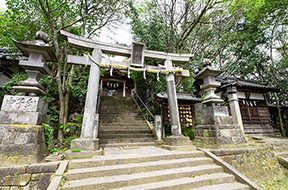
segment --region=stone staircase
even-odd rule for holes
[[[288,160],[288,147],[285,148],[287,149],[281,149],[283,150],[279,149],[276,149],[276,155],[281,157],[287,160]]]
[[[150,150],[143,151],[136,155],[135,153],[127,155],[118,155],[121,153],[116,153],[107,157],[105,156],[82,160],[72,160],[69,164],[69,170],[65,175],[66,181],[62,188],[64,190],[100,190],[104,189],[133,190],[151,189],[158,190],[175,190],[190,189],[211,190],[248,190],[249,187],[240,183],[236,182],[234,176],[223,172],[222,167],[214,164],[212,159],[205,157],[203,152],[199,151],[188,152],[174,151],[169,151],[154,147],[151,147]],[[113,149],[118,149],[118,152],[121,151],[118,147]]]
[[[151,130],[142,116],[138,108],[134,102],[131,98],[124,97],[113,97],[103,96],[101,100],[100,107],[100,111],[99,140],[100,147],[106,148],[109,147],[126,147],[151,146],[155,145],[155,140],[153,134]]]
[[[274,147],[275,153],[277,155],[279,163],[287,169],[288,169],[288,146],[286,145],[287,146],[278,147]]]

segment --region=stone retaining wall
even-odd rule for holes
[[[55,173],[58,167],[59,163],[55,163],[48,163],[29,165],[16,166],[12,167],[1,167],[0,170],[0,190],[20,190],[25,189],[42,190],[46,190],[49,185],[51,180],[51,176]]]
[[[263,148],[244,149],[240,150],[212,150],[213,153],[242,173],[249,178],[255,181],[265,181],[275,177],[275,175],[280,174],[282,171],[276,156],[272,148],[268,148]]]

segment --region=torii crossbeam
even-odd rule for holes
[[[130,68],[129,63],[108,61],[104,59],[102,61],[102,53],[131,57],[131,48],[124,46],[111,44],[97,41],[78,36],[61,30],[61,34],[70,45],[75,48],[92,52],[92,58],[85,56],[68,55],[67,62],[71,64],[84,65],[90,65],[90,69],[88,85],[85,106],[81,135],[82,141],[78,141],[76,145],[82,144],[81,148],[85,147],[86,150],[94,150],[99,148],[95,145],[97,137],[97,123],[96,108],[98,96],[98,89],[100,77],[100,70],[99,66],[103,65],[102,62],[112,65],[118,65],[117,69]],[[168,101],[170,113],[170,118],[172,135],[171,139],[166,140],[166,144],[174,145],[182,145],[184,137],[181,136],[181,130],[175,86],[175,79],[173,71],[174,68],[172,63],[187,63],[193,55],[189,54],[179,54],[160,52],[158,51],[144,50],[144,59],[149,60],[164,61],[166,66],[156,66],[144,65],[144,70],[149,72],[149,70],[154,72],[158,70],[160,74],[166,74]],[[177,71],[178,76],[189,76],[189,70],[181,70],[181,72]]]

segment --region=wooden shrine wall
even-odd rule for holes
[[[195,121],[194,114],[194,104],[192,104],[178,103],[178,107],[180,120],[181,126],[192,127],[194,127],[195,123],[193,122]],[[166,103],[164,103],[162,109],[163,124],[165,125],[169,125],[170,123],[170,118],[168,104]]]
[[[270,116],[268,108],[265,101],[263,100],[246,100],[242,99],[244,100],[239,100],[239,104],[241,112],[242,120],[244,126],[244,130],[246,134],[259,133],[268,133],[273,132],[271,124]]]

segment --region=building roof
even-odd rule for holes
[[[203,101],[195,97],[193,93],[177,93],[177,100],[193,101],[194,102],[200,102]],[[161,99],[167,99],[168,97],[167,92],[160,92],[156,94],[157,97]]]
[[[11,61],[12,60],[27,59],[27,57],[23,56],[23,54],[22,53],[14,52],[13,52],[6,48],[1,48],[0,46],[0,60],[7,60]]]
[[[221,76],[216,77],[216,81],[220,82],[221,83],[221,87],[219,88],[223,88],[234,85],[238,87],[245,87],[257,89],[260,89],[268,91],[279,91],[279,89],[275,87],[267,85],[266,83],[243,79],[244,78],[230,77],[225,76],[219,75]]]

